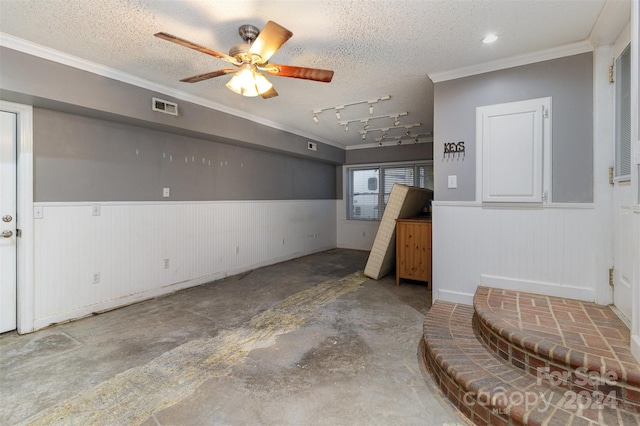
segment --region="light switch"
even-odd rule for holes
[[[33,216],[34,219],[42,219],[43,217],[43,207],[34,207],[34,211]]]
[[[170,197],[170,188],[165,187],[164,189],[163,187],[163,197],[166,198]]]
[[[449,175],[448,178],[448,187],[449,189],[453,189],[457,188],[457,175]]]

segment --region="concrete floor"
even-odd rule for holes
[[[425,285],[411,282],[396,286],[392,275],[376,282],[361,275],[368,252],[336,249],[264,268],[74,322],[63,324],[24,336],[13,333],[0,334],[0,424],[208,425],[213,424],[244,424],[328,425],[391,424],[450,425],[465,424],[440,395],[421,365],[417,353],[425,314],[432,298]]]

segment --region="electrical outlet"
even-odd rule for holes
[[[97,284],[100,283],[100,273],[94,273],[92,278],[92,282],[93,284]]]
[[[99,205],[93,205],[92,208],[92,216],[100,216],[101,214],[101,206]]]
[[[169,269],[170,265],[170,259],[164,259],[163,261],[164,269]]]
[[[170,196],[170,188],[166,187],[164,188],[163,189],[163,197],[165,198],[169,198]]]

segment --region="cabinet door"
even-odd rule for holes
[[[398,261],[397,263],[398,273],[400,277],[426,281],[430,280],[431,262],[431,223],[404,223],[400,222],[398,226],[397,231],[398,244],[397,251]]]

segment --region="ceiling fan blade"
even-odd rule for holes
[[[278,96],[278,94],[276,90],[273,87],[266,92],[265,92],[260,95],[263,99],[268,99],[273,97]]]
[[[296,78],[323,82],[327,83],[331,81],[334,73],[332,70],[327,70],[284,65],[276,64],[270,64],[264,67],[260,67],[258,68],[275,76]]]
[[[272,21],[268,21],[267,23],[251,46],[248,53],[260,56],[261,60],[257,63],[261,64],[266,63],[271,57],[293,34],[292,32]]]
[[[189,48],[229,62],[236,65],[239,65],[238,61],[234,58],[226,54],[215,51],[203,46],[193,43],[189,41],[173,35],[167,33],[161,32],[157,32],[154,36],[180,45]]]
[[[201,74],[187,78],[182,79],[179,81],[189,83],[193,83],[213,78],[231,73],[235,72],[237,69],[228,68],[215,71]]]

